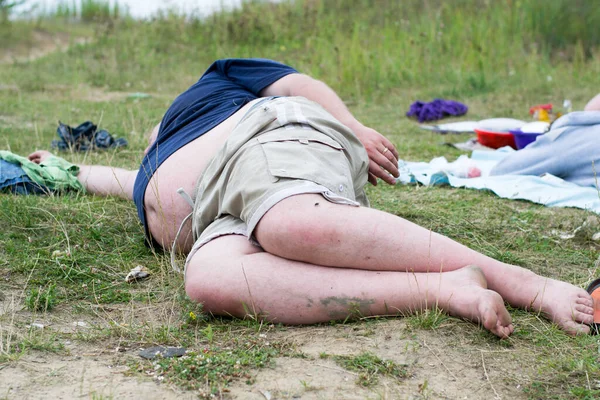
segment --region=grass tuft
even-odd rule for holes
[[[398,365],[394,362],[390,360],[384,360],[370,353],[364,353],[354,356],[345,356],[337,355],[329,356],[322,353],[319,358],[327,358],[331,357],[335,362],[346,370],[358,373],[357,384],[366,387],[370,387],[377,384],[380,376],[388,376],[397,379],[407,378],[408,374],[406,366]]]
[[[45,312],[50,311],[54,308],[57,303],[56,285],[53,283],[44,288],[39,287],[30,289],[25,299],[25,304],[27,308],[31,311],[38,312]]]
[[[426,309],[422,311],[419,311],[406,317],[406,321],[410,327],[415,328],[428,330],[432,330],[436,329],[446,321],[449,319],[449,316],[442,310],[436,307],[432,309]]]
[[[253,380],[250,370],[271,366],[275,357],[280,353],[278,349],[266,346],[257,347],[253,344],[244,344],[232,349],[213,347],[207,347],[199,351],[193,351],[178,359],[162,359],[152,364],[152,370],[159,381],[165,381],[187,389],[194,390],[203,398],[211,398],[215,396],[222,396],[229,384],[235,379],[243,379],[250,384]],[[149,366],[138,366],[138,370],[143,370]]]

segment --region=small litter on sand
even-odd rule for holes
[[[125,278],[126,283],[132,283],[143,280],[149,278],[150,274],[146,269],[144,266],[138,265],[129,272]]]
[[[159,346],[155,346],[150,348],[141,350],[138,354],[140,357],[151,360],[157,357],[168,358],[176,357],[180,357],[186,354],[186,348],[180,347],[171,347]]]

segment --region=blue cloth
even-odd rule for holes
[[[491,171],[491,175],[539,175],[548,173],[582,186],[596,187],[596,179],[600,174],[600,111],[581,111],[567,114],[555,121],[549,132],[538,137],[536,141],[519,151],[514,153],[500,161]]]
[[[267,59],[225,59],[214,62],[197,82],[186,91],[177,97],[164,115],[156,141],[142,161],[134,186],[133,198],[137,208],[139,218],[144,226],[148,237],[144,208],[144,199],[145,191],[150,179],[159,166],[172,154],[188,143],[214,128],[249,102],[259,97],[262,90],[282,77],[298,71],[288,66]]]
[[[40,186],[32,180],[20,166],[1,159],[0,160],[0,192],[8,192],[22,195],[33,194],[48,193],[47,189]]]
[[[490,176],[490,172],[498,162],[514,154],[515,150],[509,147],[505,147],[496,151],[473,151],[471,158],[467,161],[481,170],[481,178],[461,178],[452,173],[456,164],[464,165],[466,156],[463,156],[453,163],[447,163],[443,157],[433,160],[429,163],[399,161],[400,177],[398,181],[402,183],[420,183],[424,185],[446,185],[481,190],[488,190],[503,198],[526,200],[551,207],[574,207],[588,210],[600,214],[600,197],[596,188],[580,186],[549,174],[541,176],[523,175],[512,175]]]
[[[420,123],[427,121],[435,121],[450,116],[460,116],[466,114],[468,110],[467,106],[457,101],[440,99],[435,99],[431,102],[427,103],[428,102],[417,101],[412,104],[406,114],[407,117],[412,117],[417,118]]]

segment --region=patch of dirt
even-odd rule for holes
[[[147,399],[197,399],[196,393],[181,391],[175,387],[161,384],[150,376],[130,375],[129,362],[142,360],[138,357],[139,346],[122,343],[119,337],[99,341],[93,340],[94,335],[112,325],[124,327],[142,322],[153,325],[163,323],[171,317],[168,307],[143,307],[133,310],[125,304],[93,307],[88,314],[73,314],[68,307],[61,305],[49,313],[33,313],[24,307],[24,295],[22,291],[11,288],[3,288],[0,298],[0,354],[24,339],[28,339],[35,344],[49,348],[53,346],[60,350],[54,354],[50,349],[41,351],[29,350],[23,355],[0,365],[0,398],[15,399],[61,399],[84,398]],[[91,339],[80,341],[79,337]]]
[[[243,380],[233,381],[225,398],[256,399],[361,399],[370,398],[393,399],[526,398],[521,388],[531,382],[534,372],[527,369],[528,362],[518,348],[506,348],[499,343],[477,339],[477,332],[464,333],[475,328],[454,323],[445,325],[443,329],[426,331],[410,329],[403,318],[345,325],[314,327],[289,327],[282,331],[277,329],[265,331],[265,341],[288,343],[299,357],[277,357],[273,367],[251,371],[253,382],[250,386]],[[121,342],[117,337],[99,342],[77,341],[79,335],[93,334],[96,328],[111,319],[114,323],[129,322],[155,314],[147,323],[154,325],[169,318],[167,309],[162,313],[155,307],[134,317],[126,307],[109,307],[110,311],[97,311],[96,317],[80,315],[68,318],[58,310],[36,317],[10,300],[20,294],[7,293],[2,305],[5,310],[4,323],[9,313],[17,316],[15,329],[27,320],[42,324],[45,328],[31,328],[44,334],[47,344],[54,331],[61,334],[64,347],[59,353],[31,351],[17,360],[0,366],[0,395],[10,399],[79,398],[106,397],[124,399],[197,399],[197,392],[185,391],[157,381],[155,377],[142,375],[129,376],[129,362],[140,360],[137,346]],[[405,367],[408,374],[407,378],[379,377],[379,382],[371,387],[364,387],[357,384],[358,373],[341,368],[331,357],[337,355],[353,356],[366,352]],[[22,330],[19,336],[26,335]]]
[[[526,398],[519,385],[528,382],[527,375],[515,369],[514,360],[507,364],[507,360],[516,355],[516,350],[480,348],[471,344],[461,344],[460,328],[456,329],[456,337],[446,330],[442,333],[438,331],[421,331],[411,334],[403,320],[381,321],[370,327],[348,325],[332,327],[314,327],[290,329],[288,333],[277,333],[279,339],[292,341],[298,350],[310,358],[278,358],[274,369],[264,369],[257,372],[255,383],[251,387],[239,381],[231,386],[232,397],[247,399],[264,399],[267,392],[275,399],[329,399],[333,398],[350,399],[381,398],[386,399],[417,399],[424,398],[447,399],[459,399]],[[400,365],[406,365],[409,376],[404,379],[381,377],[377,385],[368,388],[356,384],[357,374],[343,369],[329,358],[320,358],[321,353],[332,355],[358,355],[364,352],[372,353],[384,360],[391,360]]]
[[[19,62],[26,62],[38,59],[56,51],[65,51],[73,44],[82,44],[87,43],[89,39],[85,38],[76,38],[72,39],[70,35],[64,32],[51,33],[39,29],[32,32],[31,42],[26,46],[18,46],[14,48],[5,49],[0,56],[0,64],[7,64]]]
[[[287,343],[298,357],[277,357],[273,367],[250,371],[253,383],[249,385],[242,379],[231,383],[225,398],[256,399],[362,399],[369,398],[392,399],[458,399],[527,398],[522,389],[536,379],[535,352],[485,337],[471,323],[452,321],[435,330],[412,329],[405,319],[369,320],[357,323],[331,326],[272,328],[260,333],[263,340],[273,343]],[[86,305],[91,308],[84,314],[73,314],[68,306],[60,306],[51,312],[37,315],[23,308],[23,293],[15,287],[4,290],[4,297],[0,302],[0,329],[16,335],[14,341],[28,337],[28,325],[44,345],[61,344],[65,347],[57,353],[30,350],[18,360],[0,365],[0,395],[12,399],[71,398],[109,397],[123,399],[197,399],[197,392],[185,391],[157,381],[155,376],[130,375],[129,363],[139,361],[139,348],[125,330],[141,324],[157,327],[168,325],[178,318],[169,301],[159,305]],[[332,359],[334,355],[356,356],[366,352],[405,367],[407,378],[380,376],[376,385],[364,387],[357,383],[359,373],[343,369]],[[113,331],[112,337],[94,336],[109,325]],[[118,333],[116,328],[123,325],[124,332]]]
[[[127,376],[123,374],[129,370],[123,357],[115,356],[111,357],[88,351],[74,350],[71,355],[63,357],[46,353],[41,353],[27,355],[16,362],[5,365],[0,371],[0,395],[5,396],[9,399],[57,399],[90,398],[140,399],[196,399],[195,394],[182,392],[170,387],[161,385],[149,379]]]
[[[136,98],[137,92],[133,91],[129,92],[125,91],[111,91],[106,88],[89,86],[84,84],[74,85],[52,84],[46,84],[39,90],[27,92],[30,95],[34,95],[37,101],[56,101],[60,100],[83,101],[97,103],[123,101],[128,100],[134,102],[139,101],[143,101],[147,98]],[[170,100],[176,95],[169,93],[143,93],[152,98],[157,98],[166,100]],[[0,85],[0,91],[20,92],[21,88],[16,85]],[[0,124],[3,121],[10,123],[10,117],[0,115]]]
[[[3,288],[5,289],[0,290],[0,317],[7,316],[14,316],[17,312],[23,308],[23,301],[22,299],[23,295],[22,291],[11,289]]]
[[[518,399],[528,397],[522,390],[537,378],[535,349],[490,339],[470,323],[453,320],[434,330],[413,329],[407,323],[407,319],[369,320],[357,323],[333,326],[272,328],[262,331],[261,339],[273,343],[286,343],[298,357],[277,357],[272,367],[251,371],[252,385],[242,379],[232,382],[225,398],[254,399],[362,399],[369,398],[392,399]],[[23,307],[23,293],[15,287],[5,289],[0,304],[0,337],[14,334],[13,344],[27,337],[39,338],[39,343],[47,347],[60,344],[65,347],[57,353],[30,350],[18,360],[0,364],[0,395],[12,399],[73,398],[108,397],[122,399],[197,399],[198,392],[185,391],[158,381],[155,376],[135,374],[131,377],[128,364],[141,360],[138,354],[140,347],[127,331],[143,324],[148,327],[167,326],[180,319],[171,302],[151,305],[81,305],[87,312],[73,313],[71,307],[60,305],[50,313],[34,314]],[[332,355],[356,356],[366,352],[405,367],[408,376],[404,378],[380,376],[376,385],[364,387],[357,383],[359,373],[343,369],[333,360]],[[111,338],[100,335],[100,329],[112,329]]]

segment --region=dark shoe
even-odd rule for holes
[[[123,138],[114,139],[112,135],[108,131],[104,130],[99,130],[94,136],[94,146],[101,149],[112,148],[127,146],[128,144],[127,140]]]
[[[96,149],[105,149],[113,147],[122,147],[128,144],[127,140],[123,138],[115,139],[108,131],[104,130],[97,131],[97,126],[91,122],[87,121],[74,128],[60,122],[57,130],[57,134],[61,140],[56,140],[51,142],[52,149],[78,151],[86,151]]]
[[[88,146],[92,140],[97,128],[98,127],[88,120],[77,127],[73,128],[59,121],[59,125],[57,129],[57,134],[64,143],[66,147],[78,151],[83,151],[82,146]],[[59,144],[57,148],[63,148]]]

